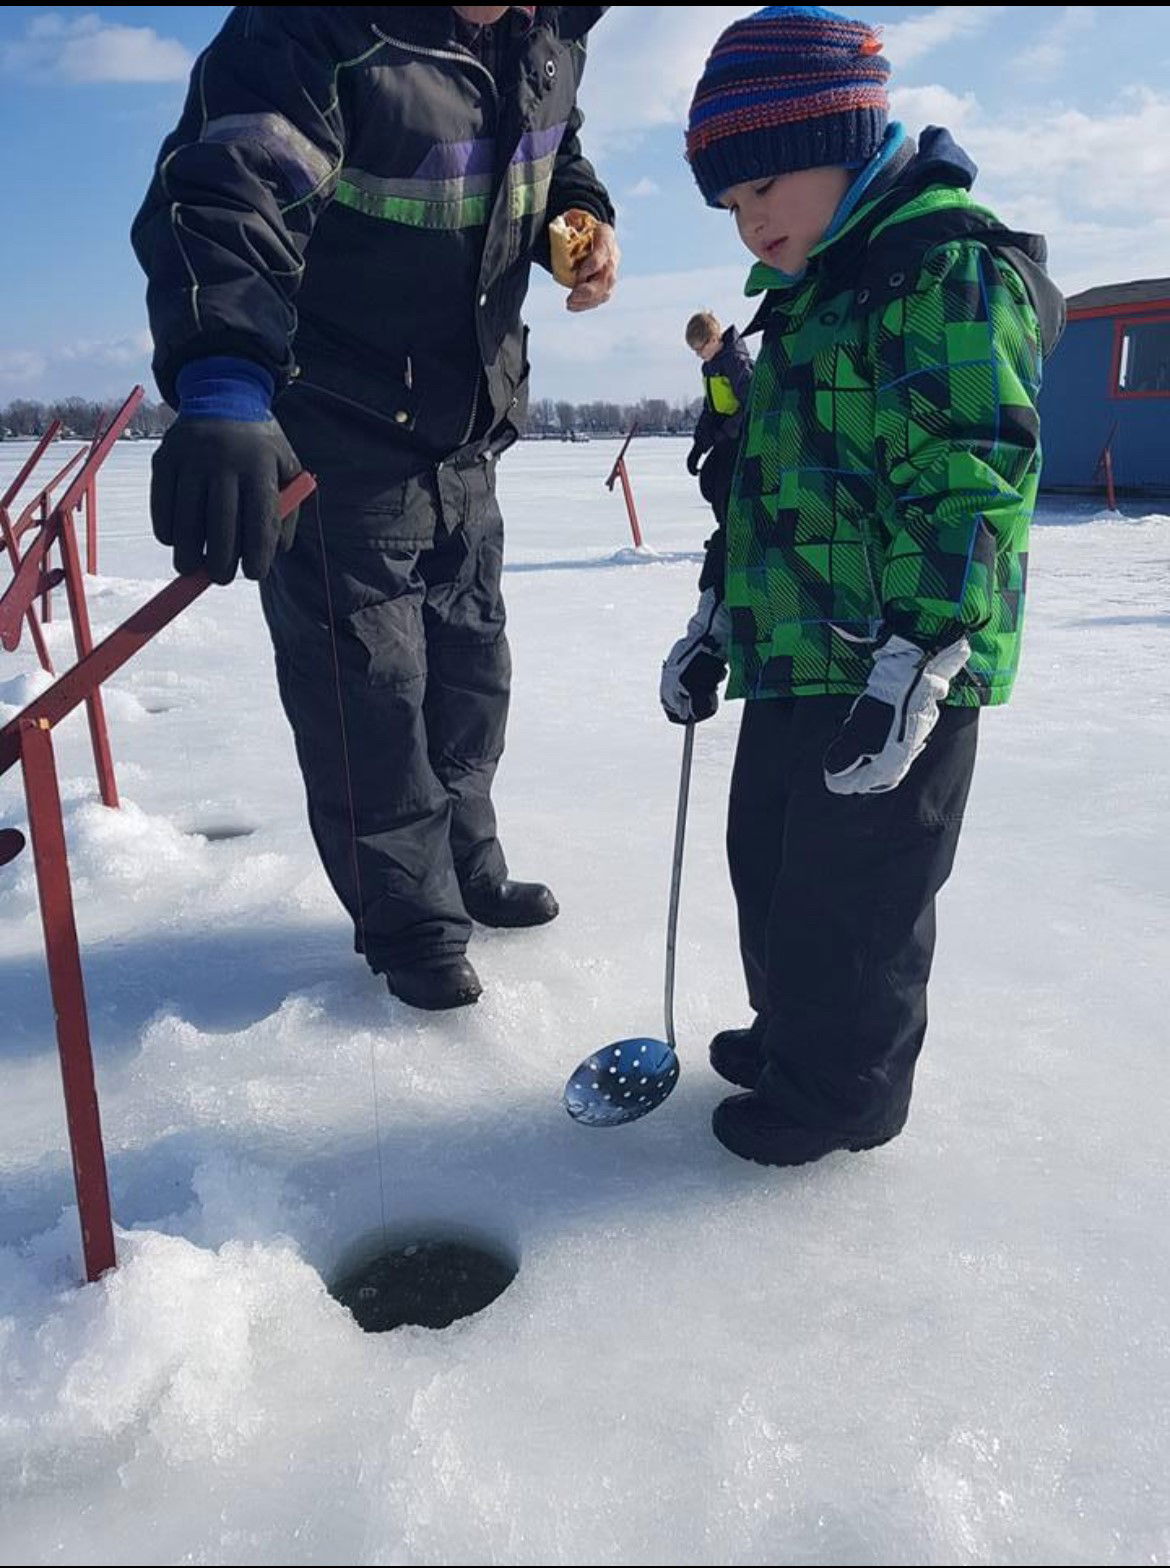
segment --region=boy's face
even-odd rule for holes
[[[713,358],[722,347],[722,336],[713,336],[695,350],[702,361],[706,362]]]
[[[720,203],[734,214],[742,242],[758,260],[789,275],[798,274],[804,267],[813,248],[822,239],[853,178],[844,167],[827,166],[792,172],[733,186],[722,194]]]

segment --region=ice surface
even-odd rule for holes
[[[627,455],[646,545],[634,550],[620,494],[604,488],[617,446],[522,443],[501,465],[515,681],[511,726],[496,797],[513,874],[547,879],[562,903],[557,923],[531,932],[477,932],[473,953],[486,996],[462,1015],[422,1015],[394,1002],[362,966],[313,852],[254,585],[211,591],[111,682],[109,715],[124,809],[98,805],[83,717],[56,732],[121,1267],[85,1288],[30,854],[0,868],[0,1555],[4,1563],[1166,1563],[1170,1558],[1166,977],[1170,954],[1166,664],[1170,519],[1145,509],[1046,503],[1034,534],[1024,666],[1013,704],[989,715],[956,873],[942,897],[930,1029],[908,1132],[885,1149],[783,1173],[736,1162],[710,1138],[709,1113],[726,1089],[705,1064],[710,1033],[747,1020],[722,840],[737,704],[697,731],[680,921],[676,1013],[682,1080],[655,1113],[613,1132],[575,1126],[560,1104],[566,1074],[594,1048],[662,1028],[663,947],[681,737],[657,706],[658,665],[691,614],[708,514],[683,466],[686,442],[640,439]],[[487,1311],[448,1328],[365,1337],[325,1287],[348,1255],[382,1233],[455,1227],[492,1239],[521,1261],[517,1280]],[[150,443],[123,443],[110,458],[102,498],[101,566],[89,598],[99,636],[155,591],[169,572],[147,522]],[[0,657],[0,721],[43,687],[30,646]],[[25,826],[19,773],[0,780],[0,828]],[[62,669],[72,648],[63,603],[48,638]],[[0,481],[27,449],[2,444]]]

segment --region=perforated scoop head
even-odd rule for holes
[[[569,1115],[584,1126],[613,1127],[638,1119],[659,1107],[678,1083],[679,1065],[675,1051],[664,1041],[640,1036],[608,1045],[586,1057],[568,1081],[562,1098]]]

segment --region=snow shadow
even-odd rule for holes
[[[595,558],[579,558],[526,562],[506,562],[503,569],[505,574],[623,568],[631,566],[657,566],[684,563],[701,565],[704,558],[703,551],[657,551],[644,546],[640,549],[631,546],[607,556]]]
[[[93,1051],[97,1060],[116,1061],[138,1052],[144,1026],[162,1011],[174,1012],[202,1032],[241,1031],[275,1011],[289,996],[323,980],[336,979],[347,964],[348,935],[344,927],[278,927],[266,921],[262,925],[232,924],[226,928],[148,932],[80,945]],[[42,949],[16,957],[0,958],[0,994],[4,999],[0,1062],[32,1059],[56,1049],[47,966]]]
[[[1091,616],[1069,620],[1063,624],[1068,627],[1113,626],[1163,626],[1170,627],[1170,613],[1166,614]]]
[[[279,1128],[202,1128],[167,1134],[136,1150],[107,1149],[107,1173],[116,1230],[144,1229],[180,1236],[210,1250],[234,1241],[275,1245],[289,1241],[329,1285],[354,1257],[375,1247],[380,1237],[478,1237],[517,1262],[562,1244],[592,1246],[652,1223],[669,1231],[681,1215],[729,1200],[740,1188],[759,1189],[762,1173],[733,1163],[708,1134],[709,1111],[724,1087],[697,1065],[690,1084],[680,1085],[667,1109],[625,1129],[585,1132],[569,1120],[554,1092],[515,1098],[503,1092],[495,1105],[437,1116],[420,1091],[412,1109],[398,1106],[397,1119],[365,1138],[333,1138],[340,1147],[297,1154]],[[21,1249],[60,1226],[81,1276],[81,1247],[69,1154],[65,1148],[8,1180],[0,1191],[0,1247]],[[802,1180],[800,1172],[771,1173],[776,1181]]]

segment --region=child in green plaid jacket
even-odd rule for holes
[[[747,289],[762,300],[748,332],[762,333],[728,510],[726,576],[666,659],[660,693],[669,718],[690,723],[715,712],[717,685],[729,668],[728,696],[746,698],[731,788],[727,843],[749,999],[756,1016],[751,1028],[725,1030],[710,1043],[714,1070],[745,1090],[716,1108],[713,1131],[733,1154],[783,1166],[888,1142],[904,1127],[924,1034],[936,896],[951,870],[973,769],[979,709],[1008,700],[1018,663],[1030,524],[1042,462],[1036,404],[1042,362],[1063,326],[1063,300],[1046,275],[1044,240],[1008,230],[969,194],[976,169],[946,132],[931,127],[915,142],[887,116],[887,64],[872,28],[816,7],[770,7],[727,27],[713,48],[691,104],[686,152],[707,204],[729,211],[754,262]]]

